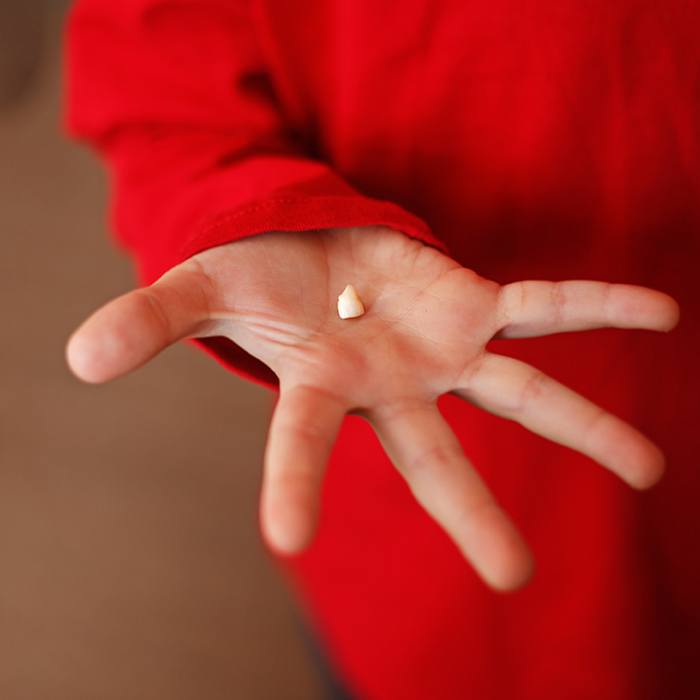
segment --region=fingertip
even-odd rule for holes
[[[638,464],[640,465],[637,470],[630,475],[627,481],[630,486],[640,491],[649,489],[656,485],[662,478],[666,470],[666,459],[664,454],[657,446],[649,441],[646,446],[646,455],[640,458]]]
[[[674,298],[667,294],[656,290],[649,290],[647,293],[647,309],[649,329],[661,332],[668,332],[675,328],[679,321],[680,317],[680,308],[678,303]]]
[[[261,510],[261,530],[266,544],[276,553],[283,556],[292,556],[300,553],[307,549],[314,537],[315,525],[310,515],[299,508],[295,508],[289,504],[264,504]]]
[[[678,324],[680,317],[680,307],[677,301],[670,295],[655,289],[631,285],[618,285],[618,292],[614,297],[613,306],[614,310],[613,315],[620,322],[613,324],[619,327],[635,328],[660,332],[669,332]]]
[[[134,350],[130,345],[128,337],[110,322],[101,309],[92,316],[69,338],[66,348],[66,359],[69,367],[80,380],[90,384],[101,384],[121,376],[142,363],[134,360]]]
[[[668,295],[664,295],[666,298],[666,305],[667,307],[665,323],[661,329],[662,331],[669,332],[677,326],[680,320],[681,311],[679,303],[672,297]]]
[[[499,592],[512,592],[524,587],[534,577],[535,567],[534,557],[528,545],[515,525],[498,506],[482,508],[478,516],[480,520],[479,527],[473,531],[479,534],[469,545],[465,540],[466,546],[463,551],[466,557],[470,560],[485,583],[492,589]]]
[[[526,550],[513,557],[498,569],[483,575],[485,581],[490,588],[496,592],[503,593],[509,593],[518,591],[527,586],[533,578],[535,573],[535,560],[529,550]]]
[[[96,361],[96,357],[94,343],[91,343],[80,330],[74,332],[67,342],[65,350],[65,356],[67,364],[74,375],[80,380],[90,384],[98,384],[104,382],[107,378]]]
[[[173,315],[166,316],[162,303],[156,303],[151,292],[137,290],[118,297],[96,310],[74,333],[68,341],[66,349],[66,359],[70,368],[79,379],[94,384],[109,381],[140,367],[177,339],[185,335],[179,332],[185,327],[185,323],[175,321]]]

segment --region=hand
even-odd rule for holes
[[[266,449],[261,509],[264,536],[275,549],[288,553],[300,551],[313,536],[325,463],[344,416],[350,412],[367,418],[421,505],[437,520],[488,584],[503,591],[521,586],[531,576],[532,558],[526,544],[463,453],[458,442],[436,407],[437,398],[448,391],[500,416],[516,420],[531,431],[586,454],[636,488],[648,488],[663,474],[662,452],[637,430],[525,363],[486,351],[485,346],[492,337],[513,338],[606,327],[669,331],[678,320],[678,304],[665,294],[641,287],[582,281],[557,282],[527,281],[501,286],[478,275],[437,251],[390,229],[370,227],[305,233],[269,233],[204,251],[169,271],[152,286],[130,292],[99,309],[71,337],[67,351],[69,366],[84,381],[103,382],[138,368],[170,344],[187,337],[226,336],[269,366],[280,379],[280,396],[273,416]],[[368,312],[360,318],[341,321],[336,312],[337,296],[349,282],[357,288]]]

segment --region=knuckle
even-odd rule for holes
[[[607,283],[603,283],[601,305],[601,314],[604,321],[609,322],[613,315],[613,308],[615,285],[609,282]]]
[[[472,523],[476,521],[484,521],[489,519],[489,516],[500,516],[502,512],[501,509],[491,497],[484,497],[479,500],[469,504],[465,507],[464,516],[466,520]]]
[[[558,325],[565,320],[567,305],[568,304],[565,285],[561,282],[553,282],[550,288],[550,303],[552,319],[554,323]]]
[[[592,414],[583,428],[582,433],[584,437],[584,446],[587,451],[597,452],[598,450],[616,442],[612,431],[621,424],[608,412],[599,406],[594,406]]]
[[[148,287],[135,292],[141,300],[147,314],[152,318],[164,337],[170,337],[172,329],[170,320],[163,304],[158,295],[154,292],[152,288]]]
[[[543,372],[533,369],[526,378],[520,390],[515,410],[516,413],[523,413],[529,406],[543,395],[551,381]]]
[[[294,422],[286,421],[280,423],[277,427],[279,431],[293,441],[302,442],[315,442],[323,438],[324,432],[315,424],[308,422]]]
[[[407,464],[406,471],[411,474],[423,472],[427,470],[434,471],[441,471],[453,464],[460,455],[455,448],[446,447],[442,445],[434,445],[417,453]]]
[[[500,304],[503,316],[508,323],[515,318],[521,316],[525,309],[528,299],[528,291],[526,281],[518,281],[503,286],[500,290],[501,304]]]

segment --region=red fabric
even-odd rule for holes
[[[269,230],[385,224],[449,251],[459,261],[493,280],[590,278],[648,285],[672,293],[682,305],[684,320],[671,335],[609,330],[492,344],[494,350],[527,360],[643,429],[667,451],[670,473],[652,492],[637,494],[591,461],[456,400],[446,398],[442,407],[474,462],[530,541],[539,563],[532,585],[511,596],[488,591],[437,526],[419,509],[364,422],[347,419],[328,471],[320,533],[310,551],[285,565],[321,631],[337,667],[358,697],[373,699],[679,699],[700,697],[700,590],[697,409],[698,296],[695,284],[700,245],[700,4],[683,0],[661,2],[582,0],[403,0],[250,0],[82,0],[72,13],[69,29],[69,128],[103,153],[114,180],[115,231],[136,259],[144,284],[201,249]],[[207,346],[228,367],[262,383],[274,381],[270,373],[223,338]]]

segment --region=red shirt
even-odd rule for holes
[[[678,699],[700,697],[700,562],[696,541],[700,529],[697,410],[698,298],[696,283],[700,244],[700,3],[689,0],[535,0],[297,0],[82,0],[72,13],[69,31],[69,128],[101,151],[113,174],[115,231],[137,262],[143,284],[202,249],[265,231],[384,224],[446,249],[461,263],[502,284],[520,279],[596,279],[647,285],[675,295],[684,318],[673,334],[607,330],[517,341],[494,341],[493,349],[531,363],[642,429],[665,450],[670,464],[666,478],[648,493],[636,493],[592,461],[454,399],[441,404],[467,452],[533,547],[539,568],[530,586],[509,596],[488,590],[442,532],[416,504],[366,424],[350,417],[342,430],[327,476],[320,532],[309,552],[285,563],[339,670],[358,697],[380,700],[485,699]],[[229,368],[263,383],[274,383],[271,372],[224,338],[201,342]]]

